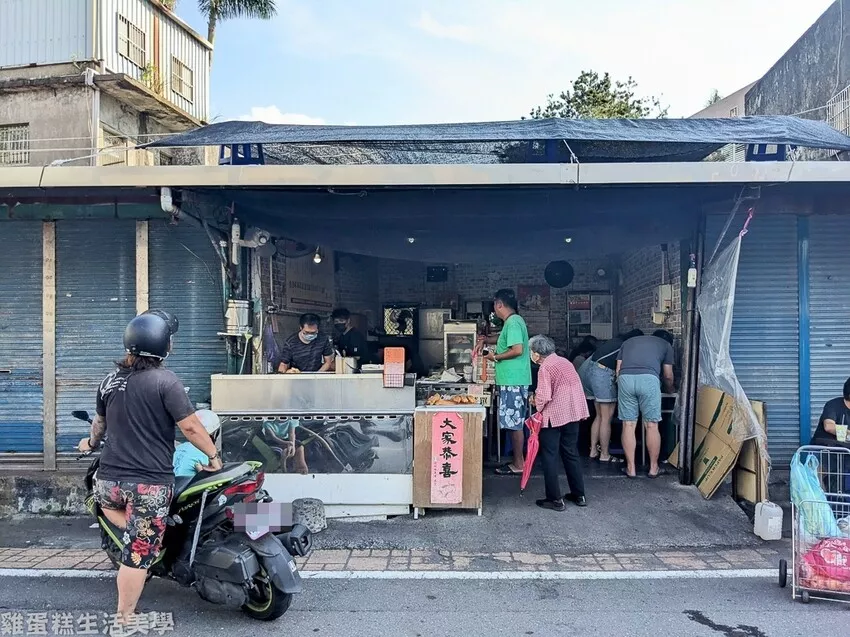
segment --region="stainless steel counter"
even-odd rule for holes
[[[354,374],[350,375],[320,374],[230,375],[219,375],[211,376],[212,402],[211,409],[222,416],[233,415],[244,415],[306,416],[311,415],[328,416],[349,414],[370,415],[393,415],[412,414],[416,405],[415,388],[412,383],[401,388],[384,388],[381,374]]]

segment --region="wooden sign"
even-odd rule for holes
[[[431,504],[458,504],[462,503],[463,481],[463,450],[464,422],[458,413],[440,412],[432,415],[431,437],[432,441],[431,460]]]
[[[483,431],[485,408],[478,406],[460,406],[455,408],[435,407],[416,407],[414,421],[413,503],[415,519],[421,509],[477,509],[480,516],[483,498]]]

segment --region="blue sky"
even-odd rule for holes
[[[561,92],[584,69],[610,72],[616,78],[634,77],[641,93],[660,96],[673,116],[687,116],[701,109],[713,87],[725,95],[759,78],[831,4],[831,0],[456,0],[277,0],[278,17],[271,21],[236,21],[224,23],[218,28],[212,80],[211,119],[247,118],[279,123],[382,124],[518,119],[552,92]],[[194,0],[179,0],[176,13],[203,34],[207,32]]]

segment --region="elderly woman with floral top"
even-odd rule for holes
[[[575,368],[567,359],[557,355],[554,342],[548,336],[536,335],[529,340],[530,357],[539,367],[537,386],[533,404],[542,418],[542,425],[539,435],[541,460],[545,483],[545,499],[537,500],[536,504],[543,508],[558,511],[565,510],[565,499],[579,506],[586,506],[582,468],[577,446],[580,422],[589,416],[588,409],[581,381]],[[567,476],[570,492],[564,495],[560,490],[558,474],[558,459],[559,455]]]

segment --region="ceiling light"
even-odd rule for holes
[[[413,237],[408,237],[407,240],[409,244],[414,244],[415,242],[415,238]]]
[[[566,237],[565,236],[564,242],[568,244],[572,242],[572,237],[568,237],[570,236]]]
[[[323,258],[321,253],[320,250],[319,246],[317,246],[315,253],[313,257],[313,260],[315,264],[319,264],[321,263]]]

